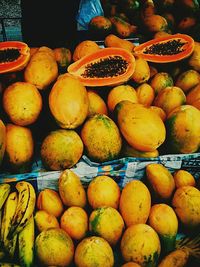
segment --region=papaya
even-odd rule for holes
[[[136,90],[138,101],[139,103],[144,105],[145,106],[151,106],[151,104],[152,104],[155,97],[155,94],[154,89],[147,83],[145,82],[141,84],[136,88]]]
[[[182,186],[188,185],[192,186],[196,186],[196,182],[194,176],[189,172],[185,170],[181,169],[178,170],[173,173],[173,175],[176,187],[177,188],[181,187]]]
[[[154,158],[159,156],[159,151],[157,149],[153,151],[149,152],[145,152],[141,151],[135,149],[126,142],[124,140],[122,147],[121,153],[122,157],[128,157],[145,158]]]
[[[72,58],[72,54],[70,50],[70,49],[63,47],[58,47],[53,49],[54,55],[60,71],[61,68],[61,70],[67,68],[68,66],[71,62]]]
[[[174,250],[175,248],[176,239],[178,230],[178,220],[176,214],[172,208],[169,205],[162,203],[158,204],[154,204],[151,208],[148,220],[148,224],[158,233],[161,243],[161,255],[165,255]]]
[[[132,25],[128,22],[127,22],[121,18],[117,16],[112,16],[114,17],[110,17],[111,22],[112,22],[115,33],[121,38],[126,38],[131,37],[129,36],[133,33],[136,33],[137,31],[137,26],[133,25]]]
[[[96,114],[103,114],[108,115],[108,109],[106,104],[103,98],[95,91],[91,89],[89,89],[87,90],[88,94],[89,104],[88,117],[93,115]]]
[[[196,22],[196,18],[193,16],[194,17],[190,16],[185,16],[187,17],[182,18],[180,22],[178,23],[177,28],[178,32],[181,32],[188,33],[188,35],[193,26],[195,26],[197,21]]]
[[[111,32],[112,28],[112,22],[107,17],[103,16],[95,16],[89,21],[88,26],[89,31],[90,31],[95,34],[96,34],[100,37],[104,37]]]
[[[58,130],[50,131],[47,135],[43,140],[41,144],[40,153],[42,162],[44,166],[47,170],[64,170],[64,169],[73,167],[79,160],[81,157],[83,153],[83,143],[80,137],[76,131],[67,129],[56,129]]]
[[[167,115],[175,108],[180,106],[186,104],[186,97],[184,92],[180,87],[176,86],[170,86],[172,87],[167,87],[160,91],[155,98],[153,104],[163,109]]]
[[[95,41],[89,40],[85,40],[81,42],[77,45],[76,46],[73,52],[72,58],[74,62],[75,61],[76,61],[87,55],[88,55],[97,51],[101,48],[100,47]]]
[[[159,163],[151,163],[146,166],[146,173],[147,181],[150,187],[150,190],[155,201],[169,202],[170,201],[175,189],[175,183],[173,177],[173,176],[167,168],[163,165]]]
[[[184,58],[189,57],[192,53],[194,49],[194,42],[193,38],[188,35],[184,34],[175,34],[167,36],[166,36],[150,40],[139,45],[134,48],[134,53],[137,55],[142,55],[144,59],[148,60],[146,61],[161,63],[173,62],[184,59]],[[147,18],[150,20],[150,17]]]
[[[119,155],[121,150],[122,140],[120,132],[115,122],[111,118],[104,114],[96,114],[86,119],[81,129],[81,138],[83,142],[85,150],[86,155],[91,159],[98,162],[103,162],[116,159]]]
[[[190,105],[192,105],[198,108],[199,109],[200,109],[200,105],[197,105],[198,101],[200,104],[200,84],[197,85],[188,92],[186,96],[186,103]]]
[[[198,71],[191,69],[189,69],[181,73],[177,76],[175,84],[176,86],[181,88],[185,93],[189,92],[191,89],[200,83],[200,75]]]
[[[119,206],[119,210],[122,216],[127,227],[138,224],[143,223],[141,224],[146,223],[149,216],[151,205],[151,196],[149,190],[145,184],[141,181],[136,179],[127,183],[122,190],[120,200]]]
[[[58,125],[62,128],[70,129],[74,129],[81,125],[84,121],[88,115],[89,101],[87,91],[85,87],[79,80],[74,77],[67,74],[63,74],[54,84],[50,92],[49,97],[49,106],[50,110]]]
[[[147,1],[149,0],[145,1],[144,2],[141,8],[141,17],[143,21],[146,17],[148,17],[154,15],[156,12],[156,8],[154,4],[154,1],[151,0]]]
[[[113,87],[109,92],[107,98],[107,104],[108,108],[111,113],[113,112],[115,107],[120,101],[124,100],[128,100],[134,103],[138,103],[138,99],[137,94],[135,90],[131,85],[125,84],[123,85],[121,85]]]
[[[69,207],[71,206],[75,206],[82,207],[82,208],[86,206],[87,200],[86,192],[81,182],[80,178],[76,173],[69,169],[67,169],[60,173],[58,182],[58,186],[59,194],[64,205]]]
[[[45,47],[46,48],[42,49],[39,48],[37,52],[31,56],[31,57],[24,71],[24,80],[36,86],[39,90],[43,90],[47,88],[50,84],[54,82],[58,76],[58,66],[52,50],[48,48]]]
[[[161,118],[164,123],[165,121],[167,116],[164,110],[161,108],[160,107],[151,105],[149,108],[154,112]]]
[[[153,89],[154,89],[155,93],[156,96],[161,90],[162,90],[167,87],[171,87],[175,84],[174,83],[172,76],[167,72],[157,72],[152,78],[150,81],[150,84]]]
[[[4,42],[0,42],[0,74],[6,73],[9,72],[19,71],[25,68],[30,58],[30,49],[28,45],[26,43],[18,41],[8,41]]]
[[[135,70],[132,76],[132,79],[135,83],[140,84],[144,83],[148,81],[150,77],[150,70],[149,65],[146,59],[142,58],[144,57],[142,56],[137,55],[136,57],[135,55]]]
[[[67,72],[76,77],[80,80],[83,85],[88,86],[112,86],[116,85],[121,84],[129,80],[133,74],[135,69],[135,58],[132,53],[126,50],[121,48],[111,47],[106,47],[108,48],[103,48],[86,56],[75,62],[69,65]],[[117,63],[118,68],[114,67]]]
[[[113,34],[110,34],[106,36],[104,41],[105,45],[105,47],[117,47],[125,49],[131,52],[131,50],[132,52],[135,46],[132,42],[119,37]]]
[[[124,139],[135,149],[140,151],[149,152],[154,151],[165,141],[166,133],[165,126],[161,118],[154,112],[140,104],[135,104],[128,100],[123,100],[118,103],[115,108],[114,112],[116,115],[118,125]]]
[[[195,234],[195,231],[199,231],[200,227],[200,215],[199,217],[200,211],[200,191],[196,188],[193,186],[186,185],[188,186],[182,186],[177,189],[176,190],[173,197],[172,202],[172,206],[177,216],[181,223],[184,227],[186,231],[193,231]]]
[[[162,259],[158,266],[159,267],[182,267],[186,266],[187,263],[189,258],[189,252],[185,249],[177,249],[171,252]]]
[[[132,225],[127,228],[124,233],[121,240],[120,247],[123,259],[127,262],[132,260],[133,261],[144,267],[156,267],[160,256],[161,247],[159,237],[155,230],[150,226],[146,224],[139,223],[139,224]]]
[[[200,71],[200,42],[195,42],[194,45],[194,49],[191,55],[188,59],[188,64],[191,68],[192,66],[192,69],[199,71]]]
[[[144,18],[143,22],[145,27],[148,31],[149,32],[155,32],[153,33],[160,31],[164,31],[168,29],[168,25],[167,20],[162,16],[157,14],[153,14],[150,16],[148,16]]]
[[[31,166],[33,158],[34,148],[34,142],[32,133],[30,129],[26,127],[20,126],[14,124],[8,123],[6,126],[6,138],[5,159],[6,166],[11,172],[16,173],[23,173],[28,172],[31,170]]]
[[[200,112],[198,109],[191,105],[182,105],[178,107],[172,110],[172,111],[168,116],[165,122],[166,130],[167,134],[166,141],[171,152],[172,153],[193,153],[197,151],[198,151],[200,144]]]

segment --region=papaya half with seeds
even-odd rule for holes
[[[139,55],[143,56],[143,58],[147,60],[147,61],[159,63],[166,63],[178,61],[183,59],[191,55],[194,49],[194,42],[193,38],[188,35],[184,34],[173,34],[175,35],[171,35],[153,39],[135,47],[134,50],[135,55]]]
[[[26,43],[18,41],[7,41],[5,42],[0,42],[0,74],[10,72],[18,71],[23,69],[27,64],[30,58],[30,49]]]
[[[111,86],[121,84],[129,80],[132,76],[134,72],[135,68],[135,58],[132,53],[124,49],[120,48],[108,47],[110,48],[104,48],[97,51],[86,56],[75,62],[70,65],[67,70],[71,75],[76,76],[80,80],[83,85],[88,86]]]

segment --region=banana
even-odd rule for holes
[[[0,210],[3,206],[3,205],[7,198],[10,192],[11,188],[10,184],[6,183],[2,183],[4,184],[0,184]]]
[[[1,241],[6,252],[8,253],[9,257],[13,258],[15,250],[17,238],[16,237],[18,236],[14,236],[12,239],[8,239],[7,237],[11,227],[11,222],[14,216],[16,209],[18,201],[18,199],[17,192],[14,192],[10,193],[5,203],[4,209],[3,212],[1,227]]]
[[[34,225],[34,219],[33,215],[32,215],[27,224],[21,231],[18,235],[18,242],[19,254],[19,258],[20,266],[24,267],[28,267],[33,266],[34,258],[34,242],[35,238],[34,233],[35,230]]]
[[[28,221],[31,217],[35,208],[36,196],[34,188],[29,182],[23,181],[21,181],[16,184],[16,188],[18,192],[18,201],[15,213],[11,222],[11,226],[10,230],[8,234],[8,238],[11,239],[23,229],[26,225]]]

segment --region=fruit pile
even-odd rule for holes
[[[170,43],[173,39],[182,38],[188,42],[184,58],[177,55],[178,62],[174,61],[174,55],[165,56],[161,64],[162,55],[159,55],[159,63],[152,62],[154,55],[144,55],[152,60],[148,61],[142,55],[134,52],[135,45],[114,35],[110,35],[105,38],[105,48],[100,48],[94,41],[88,40],[79,43],[73,52],[66,48],[57,48],[53,49],[46,47],[32,48],[18,59],[13,59],[15,69],[19,60],[19,69],[13,71],[12,58],[8,64],[1,63],[1,114],[0,135],[1,145],[0,152],[3,172],[23,173],[31,171],[31,167],[34,161],[41,157],[45,170],[62,170],[73,167],[81,158],[84,154],[92,161],[101,163],[124,157],[156,157],[163,154],[185,154],[198,152],[200,145],[200,48],[200,44],[183,35],[173,35],[169,37]],[[15,46],[20,51],[21,43],[15,42],[7,42],[6,46]],[[156,38],[156,44],[163,43],[163,39]],[[155,45],[152,39],[151,45]],[[173,62],[169,61],[173,57]]]
[[[47,187],[37,192],[29,181],[20,181],[12,184],[4,183],[0,185],[0,209],[1,213],[0,252],[0,264],[5,267],[18,266],[71,266],[86,267],[103,266],[107,267],[118,266],[151,266],[168,267],[199,266],[200,256],[200,238],[199,234],[200,224],[200,193],[197,182],[189,172],[182,169],[172,173],[162,164],[151,163],[146,166],[146,174],[142,180],[134,179],[130,181],[122,188],[109,176],[95,176],[86,189],[83,185],[78,175],[68,168],[61,172],[55,189]]]
[[[115,34],[121,38],[135,37],[138,36],[145,40],[154,36],[163,35],[163,34],[186,33],[190,35],[199,41],[199,37],[198,33],[200,28],[199,13],[200,15],[200,6],[199,1],[195,0],[188,1],[186,0],[160,0],[156,1],[150,0],[145,0],[141,1],[135,0],[102,0],[101,2],[104,12],[104,16],[97,16],[92,18],[88,25],[88,27],[91,33],[101,38],[111,33]]]

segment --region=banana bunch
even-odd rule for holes
[[[33,265],[34,257],[34,238],[35,240],[34,231],[35,233],[34,224],[34,220],[33,215],[35,207],[36,199],[36,195],[34,187],[30,183],[26,181],[21,181],[16,183],[15,188],[17,190],[11,191],[11,185],[6,183],[0,185],[0,247],[0,260],[8,259],[9,258],[12,262],[17,253],[19,261],[20,266],[28,267]]]

